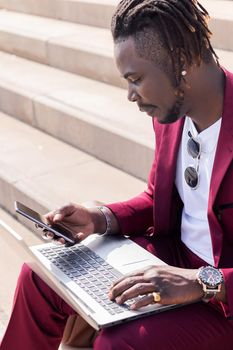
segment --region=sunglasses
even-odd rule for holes
[[[187,143],[187,149],[188,153],[192,156],[192,158],[197,160],[196,165],[196,167],[190,166],[186,168],[184,174],[185,180],[187,184],[191,189],[195,189],[198,187],[199,181],[199,163],[201,152],[201,145],[198,141],[194,139],[190,131],[188,133],[189,139]]]

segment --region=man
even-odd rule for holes
[[[128,100],[137,103],[138,107],[152,117],[156,138],[155,158],[149,178],[148,188],[145,192],[130,200],[106,206],[104,210],[97,208],[86,209],[78,205],[69,205],[46,215],[50,223],[61,221],[71,228],[77,242],[94,232],[113,234],[128,234],[140,244],[167,262],[167,266],[149,267],[143,271],[139,271],[116,282],[109,292],[109,298],[120,304],[139,294],[144,296],[131,307],[135,309],[153,303],[172,304],[191,303],[183,307],[103,330],[98,335],[94,344],[94,350],[189,349],[232,349],[233,345],[233,216],[233,189],[232,185],[233,167],[233,75],[219,66],[217,58],[209,41],[210,32],[207,26],[207,12],[196,0],[123,0],[118,6],[112,20],[112,30],[115,46],[115,57],[120,74],[128,81]],[[75,312],[25,265],[18,283],[12,315],[0,350],[20,349],[29,350],[33,349],[54,350],[58,348],[67,318]]]

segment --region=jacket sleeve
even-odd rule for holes
[[[121,230],[121,234],[136,234],[145,233],[149,228],[153,226],[153,201],[154,185],[155,169],[156,163],[154,160],[150,173],[148,180],[148,186],[146,190],[135,197],[126,201],[114,203],[107,205],[107,206],[114,214],[118,220]]]
[[[222,308],[226,317],[233,320],[233,268],[222,268],[221,271],[222,271],[224,276],[224,280],[226,291],[227,300],[227,304],[223,303],[221,303]]]

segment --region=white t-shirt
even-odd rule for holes
[[[180,196],[184,204],[182,215],[181,230],[181,239],[186,246],[193,252],[209,264],[214,265],[214,261],[213,254],[211,237],[207,215],[209,192],[210,182],[217,144],[221,123],[221,118],[212,125],[198,134],[195,126],[190,117],[186,117],[177,161],[176,178],[175,182]],[[196,168],[197,159],[193,159],[187,150],[187,143],[189,139],[188,132],[190,131],[192,135],[201,145],[201,153],[199,163],[199,183],[197,189],[191,189],[187,184],[184,177],[185,170],[188,166],[192,166]]]

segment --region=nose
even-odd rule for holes
[[[129,84],[128,89],[128,96],[127,96],[129,101],[132,102],[136,102],[138,99],[138,95],[134,88]]]

